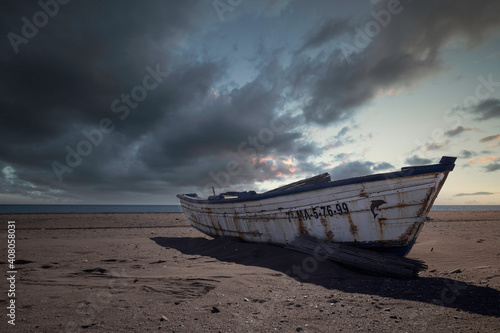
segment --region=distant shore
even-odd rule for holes
[[[0,239],[8,239],[7,221],[15,221],[16,288],[15,303],[15,327],[7,323],[9,281],[3,279],[0,300],[4,331],[79,332],[129,331],[206,332],[332,332],[373,331],[437,332],[450,331],[493,332],[500,328],[500,211],[432,212],[409,256],[423,260],[429,267],[418,279],[402,280],[365,275],[327,261],[314,261],[311,256],[270,245],[245,243],[227,239],[213,239],[191,228],[183,213],[35,214],[0,214],[2,225]],[[1,249],[4,274],[7,270],[7,242],[1,241]]]

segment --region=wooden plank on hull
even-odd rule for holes
[[[316,184],[330,182],[331,178],[329,174],[328,173],[325,173],[305,179],[295,182],[276,188],[269,191],[265,192],[266,194],[280,192],[288,190],[295,189],[306,186]]]
[[[412,278],[418,276],[418,273],[427,269],[427,265],[423,261],[387,254],[377,252],[339,243],[333,243],[322,241],[308,235],[300,235],[289,245],[286,248],[306,253],[324,257],[336,262],[373,274],[401,278]]]

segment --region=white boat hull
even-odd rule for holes
[[[290,243],[300,234],[308,234],[319,239],[331,242],[350,243],[363,247],[371,247],[405,256],[413,245],[423,225],[427,215],[449,172],[453,169],[452,165],[443,171],[427,172],[393,177],[394,173],[380,174],[385,177],[370,177],[369,182],[357,181],[343,185],[329,186],[307,190],[281,194],[268,197],[256,195],[257,199],[245,200],[224,199],[214,202],[191,195],[179,195],[183,211],[193,227],[210,236],[238,237],[245,241],[284,244]],[[362,177],[353,180],[363,180]]]

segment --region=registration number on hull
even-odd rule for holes
[[[338,215],[349,214],[349,209],[347,203],[338,203],[334,205],[319,206],[308,208],[307,209],[293,210],[286,212],[288,219],[291,223],[291,218],[296,218],[304,220],[318,219],[322,217]]]

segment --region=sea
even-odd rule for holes
[[[182,209],[180,205],[61,205],[43,205],[18,204],[14,205],[0,205],[0,214],[24,214],[53,213],[181,213]],[[430,211],[500,211],[500,205],[434,205]]]
[[[12,205],[0,205],[0,214],[19,214],[26,213],[24,214],[49,213],[178,213],[183,211],[180,205],[80,205],[69,205],[65,204],[53,205],[29,204],[16,204]]]

